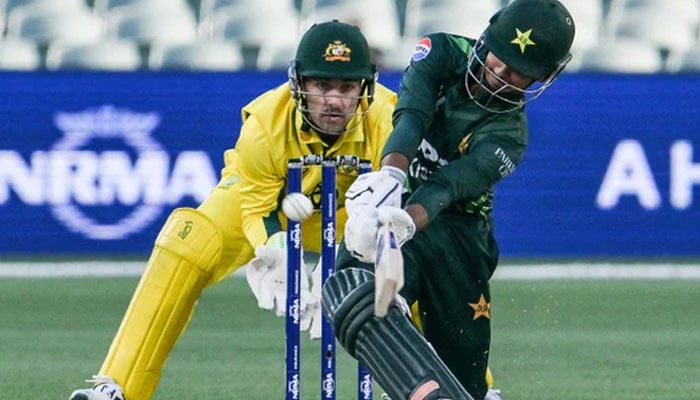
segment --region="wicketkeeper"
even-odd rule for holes
[[[172,212],[155,241],[155,246],[142,277],[92,388],[74,391],[70,400],[149,400],[155,391],[166,359],[186,327],[203,290],[249,262],[248,281],[261,307],[285,312],[286,282],[285,217],[280,211],[280,203],[286,192],[287,160],[305,155],[320,154],[325,156],[352,155],[371,160],[374,168],[378,168],[382,148],[392,127],[392,114],[396,101],[395,93],[376,82],[376,66],[371,62],[369,45],[361,32],[354,26],[335,21],[313,25],[302,37],[289,70],[288,82],[259,96],[242,109],[243,124],[235,147],[224,153],[225,164],[219,184],[198,208],[178,208]],[[303,248],[310,252],[320,252],[320,198],[321,168],[309,168],[302,181],[302,192],[312,199],[317,209],[303,224]],[[308,328],[318,325],[313,316],[320,316],[320,288],[310,287],[306,274],[302,280],[302,326]],[[340,169],[337,177],[338,205],[345,203],[343,195],[357,176],[357,171]],[[342,232],[346,217],[344,207],[337,211],[338,231]]]
[[[394,115],[394,128],[383,150],[382,170],[360,176],[346,194],[346,206],[349,217],[338,257],[338,271],[323,285],[322,309],[331,321],[337,338],[347,351],[365,365],[393,400],[452,399],[484,399],[488,389],[484,379],[490,350],[491,295],[488,283],[497,265],[499,256],[491,214],[494,186],[518,167],[529,141],[524,106],[548,88],[568,63],[575,30],[571,14],[556,0],[515,0],[493,16],[483,34],[476,40],[448,33],[431,33],[420,40],[402,79],[399,98]],[[381,231],[383,240],[386,223],[390,226],[404,262],[404,286],[384,317],[374,316],[375,276],[373,272],[377,253],[377,232]],[[419,302],[424,338],[412,324],[401,304]],[[395,185],[406,183],[407,194],[403,202]]]

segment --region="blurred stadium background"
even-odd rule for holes
[[[263,91],[283,83],[299,35],[313,22],[336,18],[360,25],[373,47],[382,83],[394,89],[419,37],[426,32],[449,31],[477,37],[503,0],[0,0],[0,237],[0,398],[28,397],[48,399],[63,398],[99,367],[161,224],[174,206],[195,206],[216,182],[224,149],[233,146],[240,123],[240,107]],[[495,215],[504,262],[494,281],[494,329],[492,366],[506,399],[646,399],[659,398],[700,399],[697,305],[700,301],[700,236],[697,229],[700,211],[694,197],[700,194],[700,156],[694,155],[700,123],[700,37],[700,0],[562,0],[575,17],[577,32],[572,61],[558,83],[528,108],[532,145],[519,171],[497,187]],[[156,399],[277,397],[282,383],[282,319],[258,311],[242,279],[233,279],[206,292],[190,329],[174,352]],[[305,343],[309,374],[309,389],[317,378],[315,346]],[[351,379],[347,373],[339,385],[347,399]],[[347,370],[352,363],[341,356],[340,362]]]
[[[121,0],[2,0],[0,4],[0,27],[3,33],[0,43],[0,68],[24,70],[43,69],[109,69],[113,70],[168,69],[264,70],[286,68],[300,34],[313,22],[336,18],[355,23],[362,28],[376,51],[376,63],[387,69],[403,69],[416,41],[423,34],[435,31],[447,31],[475,37],[483,30],[489,17],[509,0]],[[700,2],[696,0],[563,0],[575,17],[577,29],[573,61],[567,72],[596,70],[646,73],[692,71],[700,70],[700,47],[698,43],[698,22],[700,18]]]

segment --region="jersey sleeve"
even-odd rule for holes
[[[457,48],[445,33],[435,33],[426,36],[417,43],[416,48],[409,65],[404,72],[402,77],[397,105],[393,117],[394,128],[383,150],[383,155],[393,152],[398,152],[406,155],[409,159],[413,158],[423,136],[431,124],[437,101],[442,95],[442,89],[458,79],[463,79],[466,65],[464,53]]]
[[[490,135],[475,143],[469,151],[447,165],[435,171],[428,180],[418,187],[408,200],[406,204],[419,203],[426,209],[430,220],[439,214],[442,210],[455,203],[475,199],[494,186],[498,181],[514,172],[521,160],[525,151],[525,145],[514,140],[507,136]]]
[[[277,160],[285,160],[284,155],[274,154],[276,148],[269,143],[269,135],[265,134],[255,115],[251,115],[242,126],[238,142],[236,143],[235,150],[240,158],[237,167],[240,174],[240,204],[243,228],[246,237],[253,247],[264,244],[270,233],[267,228],[272,225],[279,226],[276,212],[285,183],[285,173]]]

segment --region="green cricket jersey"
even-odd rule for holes
[[[523,156],[527,143],[527,124],[524,112],[520,109],[505,113],[495,113],[484,110],[468,96],[465,86],[465,78],[470,55],[473,50],[474,40],[453,34],[435,33],[423,38],[418,44],[410,64],[402,78],[398,103],[393,116],[394,129],[382,153],[400,152],[411,160],[408,176],[410,188],[413,192],[407,203],[419,203],[425,207],[431,220],[445,208],[461,209],[466,212],[486,214],[490,211],[493,185],[514,171]]]

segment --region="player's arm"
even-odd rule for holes
[[[272,310],[279,316],[285,315],[286,310],[287,269],[286,234],[282,229],[276,212],[286,181],[285,165],[288,155],[275,153],[275,148],[280,153],[284,147],[277,147],[270,143],[272,136],[266,133],[254,116],[249,116],[244,123],[235,149],[239,155],[238,169],[241,175],[240,188],[240,203],[244,232],[251,245],[255,248],[255,257],[248,264],[246,271],[247,282],[257,300],[260,308]],[[314,310],[320,300],[311,295],[308,276],[302,267],[301,291],[300,295],[301,301],[300,308],[303,330],[309,329]]]
[[[417,50],[403,76],[400,87],[400,94],[394,117],[394,128],[383,150],[382,166],[394,167],[406,172],[411,160],[414,156],[426,131],[432,122],[434,111],[443,87],[464,75],[458,59],[464,56],[453,44],[446,34],[431,34],[420,40]],[[422,229],[428,222],[429,218],[426,209],[420,204],[409,204],[406,208],[407,213],[411,216],[416,225],[417,230]]]
[[[400,90],[398,100],[393,117],[394,128],[383,150],[383,158],[382,165],[392,165],[407,170],[409,161],[414,157],[422,138],[432,122],[436,105],[442,94],[443,88],[456,81],[464,79],[464,55],[455,45],[448,35],[443,33],[429,34],[419,41],[409,65],[403,74],[400,84]]]
[[[274,153],[275,146],[270,143],[270,136],[266,134],[255,116],[250,116],[243,124],[240,135],[235,147],[239,160],[238,170],[240,174],[240,203],[244,232],[251,245],[255,247],[265,243],[270,235],[282,229],[276,212],[285,183],[285,174],[278,160],[286,160],[284,155]]]
[[[471,151],[434,172],[411,196],[407,202],[407,208],[420,215],[421,221],[426,224],[452,203],[463,200],[476,199],[500,180],[513,172],[519,163],[526,147],[508,138],[495,137],[490,139],[485,139],[475,144]]]
[[[382,159],[380,171],[366,175],[358,179],[348,190],[346,198],[346,206],[349,216],[357,205],[378,207],[383,205],[396,206],[400,204],[400,192],[395,190],[397,182],[402,188],[410,161],[414,156],[426,131],[432,122],[435,107],[442,94],[442,88],[458,79],[463,79],[464,74],[460,62],[464,56],[449,38],[448,34],[439,33],[429,35],[421,40],[408,68],[404,72],[401,82],[398,100],[393,116],[393,129],[382,151]]]

